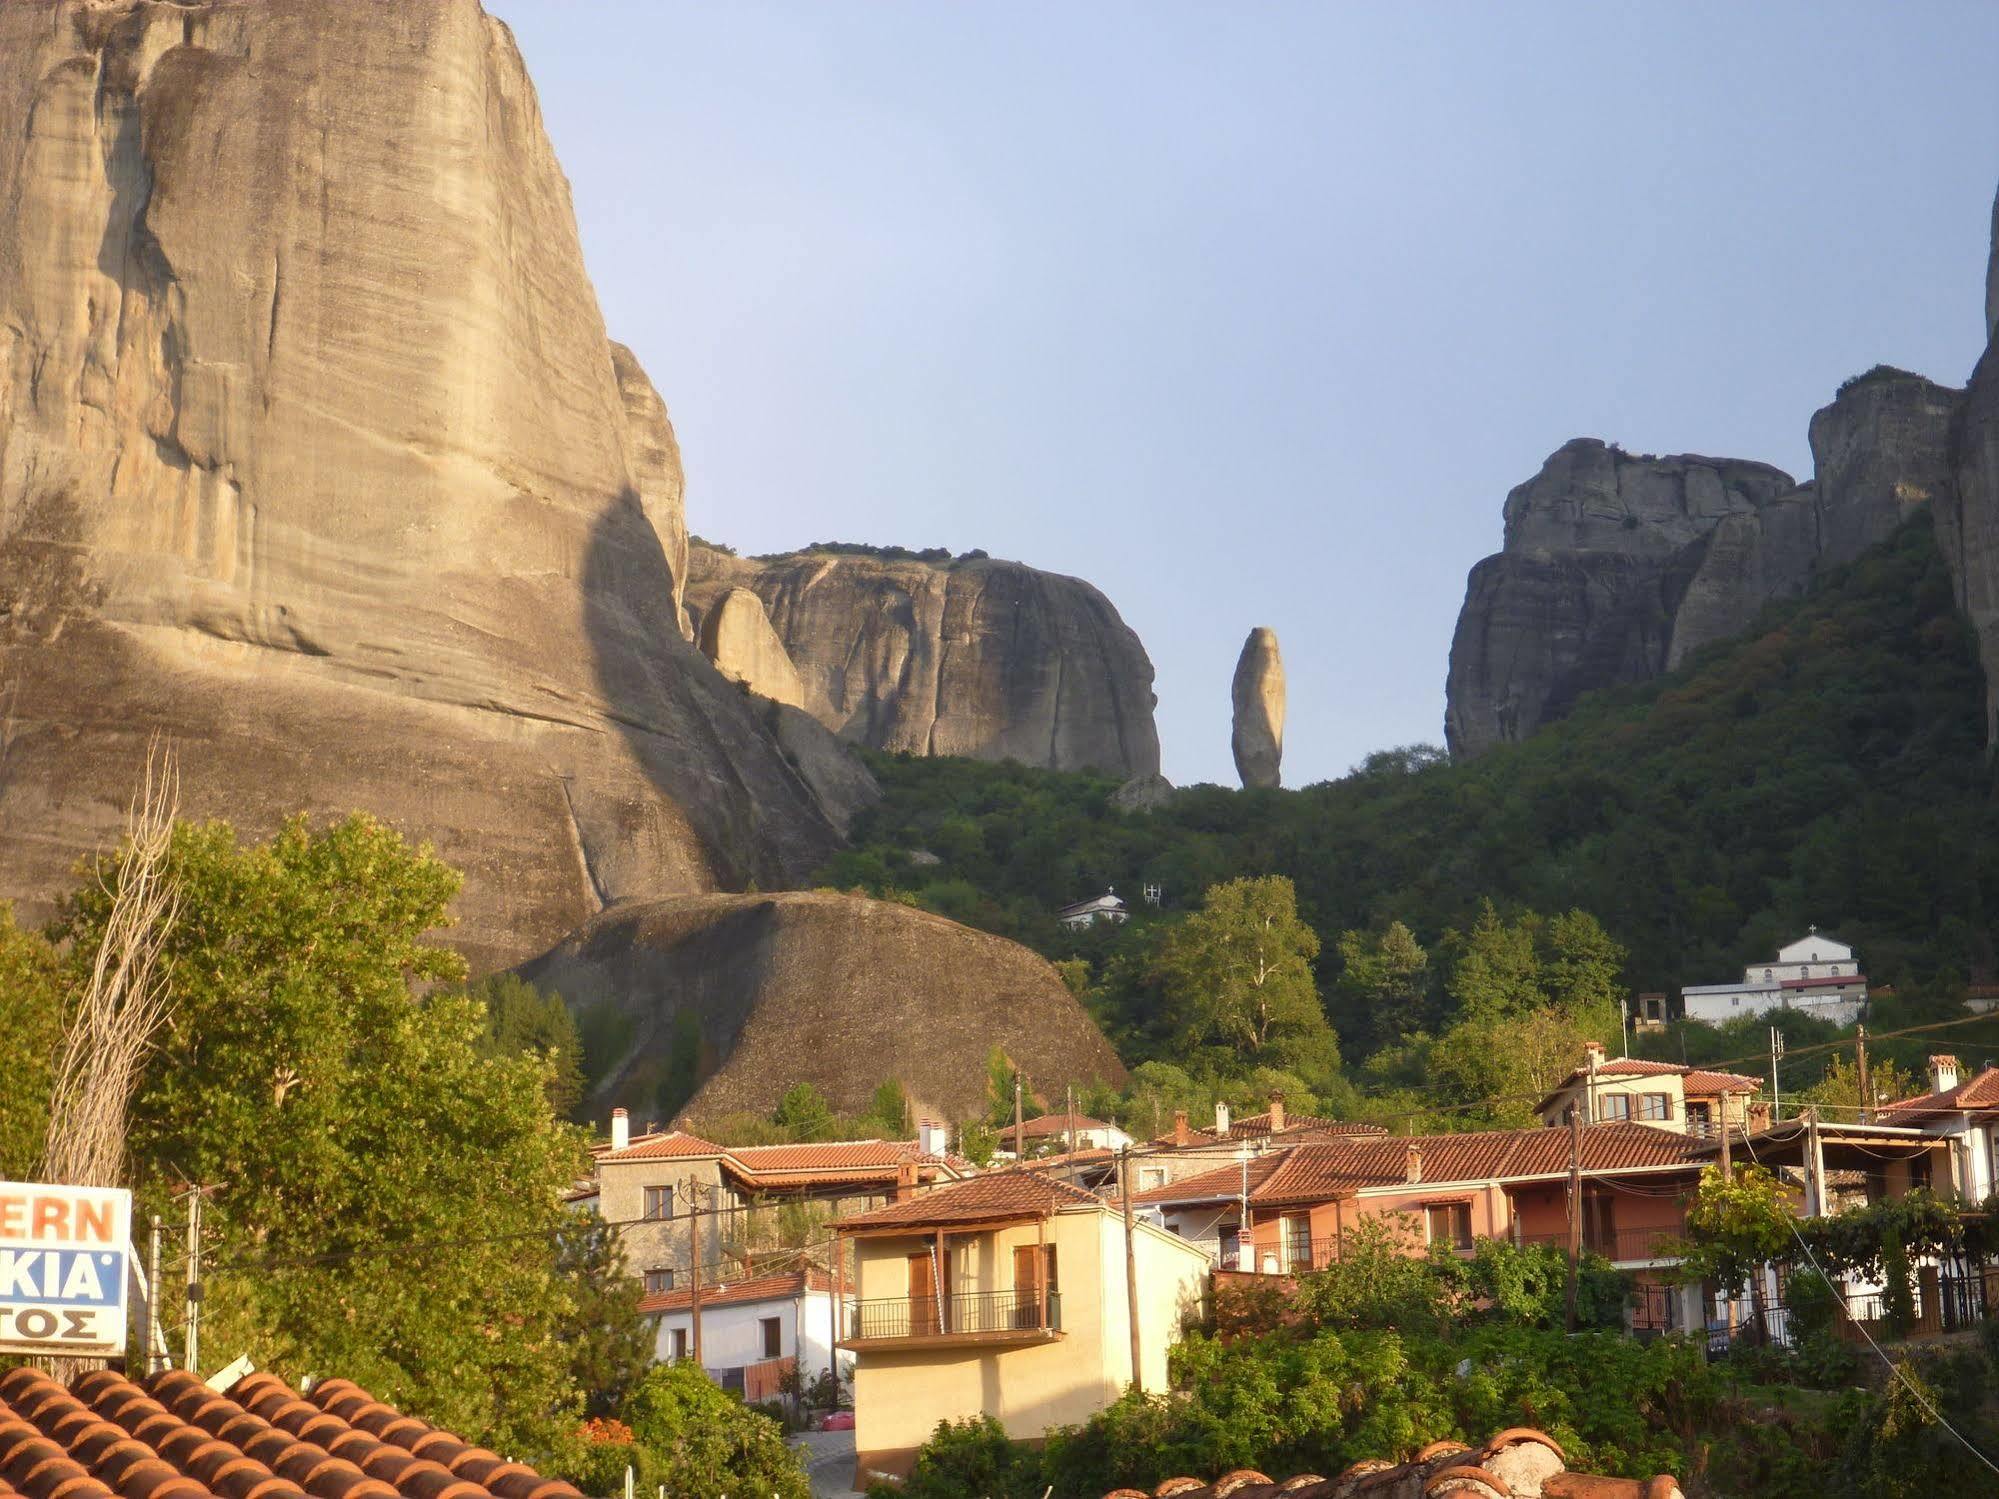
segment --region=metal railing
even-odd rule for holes
[[[850,1339],[893,1339],[954,1336],[987,1333],[1061,1331],[1060,1292],[1047,1292],[1045,1321],[1040,1293],[1031,1287],[1016,1290],[946,1294],[940,1301],[935,1297],[878,1298],[857,1301],[851,1305],[847,1333]]]

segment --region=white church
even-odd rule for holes
[[[1805,936],[1782,947],[1773,961],[1746,967],[1742,982],[1686,987],[1681,990],[1685,1018],[1718,1025],[1742,1016],[1787,1009],[1818,1016],[1843,1026],[1861,1017],[1867,995],[1866,982],[1851,947],[1821,933],[1813,926]]]

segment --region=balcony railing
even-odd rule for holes
[[[1681,1231],[1663,1228],[1644,1228],[1612,1231],[1608,1233],[1594,1232],[1586,1227],[1582,1237],[1582,1246],[1585,1252],[1616,1261],[1675,1259],[1679,1257],[1683,1235]],[[1566,1250],[1570,1236],[1564,1231],[1550,1234],[1527,1234],[1519,1237],[1522,1245],[1549,1245]]]
[[[848,1340],[944,1338],[989,1335],[1026,1334],[1045,1335],[1061,1331],[1061,1294],[1048,1292],[1044,1314],[1041,1295],[1030,1289],[950,1294],[939,1300],[934,1297],[866,1299],[851,1304],[847,1332]]]

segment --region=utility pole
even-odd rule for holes
[[[1582,1216],[1580,1146],[1582,1123],[1580,1112],[1572,1105],[1569,1111],[1570,1137],[1568,1265],[1565,1323],[1568,1331],[1573,1332],[1576,1326],[1579,1262],[1582,1237]]]
[[[199,1316],[203,1293],[200,1270],[202,1189],[196,1184],[190,1188],[188,1202],[188,1239],[185,1292],[186,1301],[183,1367],[199,1379]]]
[[[163,1347],[163,1332],[160,1313],[162,1290],[160,1279],[160,1254],[162,1222],[159,1214],[153,1213],[150,1219],[147,1270],[147,1322],[142,1365],[144,1372],[149,1375],[158,1371],[161,1366],[156,1356],[157,1351]]]
[[[1014,1083],[1014,1152],[1017,1165],[1025,1162],[1024,1141],[1023,1092],[1021,1073],[1016,1067]]]
[[[1131,1373],[1131,1388],[1136,1393],[1143,1394],[1139,1300],[1137,1284],[1133,1212],[1131,1203],[1130,1148],[1126,1146],[1120,1149],[1120,1189],[1124,1230]]]
[[[1773,1025],[1769,1027],[1770,1043],[1772,1102],[1772,1123],[1781,1122],[1781,1109],[1778,1076],[1778,1062],[1783,1053],[1783,1037],[1778,1027]]]
[[[1810,1188],[1808,1199],[1812,1216],[1823,1217],[1827,1215],[1824,1162],[1819,1127],[1818,1109],[1814,1106],[1806,1110],[1808,1130],[1809,1157],[1807,1165]]]
[[[1859,1090],[1859,1122],[1864,1124],[1870,1122],[1873,1102],[1867,1057],[1865,1025],[1857,1026],[1857,1078]]]
[[[690,1210],[690,1251],[691,1273],[690,1298],[692,1352],[697,1367],[705,1368],[703,1356],[701,1304],[701,1280],[702,1264],[700,1186],[691,1182],[689,1186]]]
[[[1072,1082],[1066,1086],[1065,1095],[1067,1145],[1070,1167],[1070,1172],[1072,1179],[1076,1168],[1074,1159],[1077,1146],[1074,1088]]]

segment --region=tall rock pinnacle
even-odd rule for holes
[[[1238,661],[1232,684],[1232,748],[1237,771],[1245,788],[1274,788],[1279,786],[1286,704],[1285,678],[1276,633],[1266,626],[1251,630]]]

